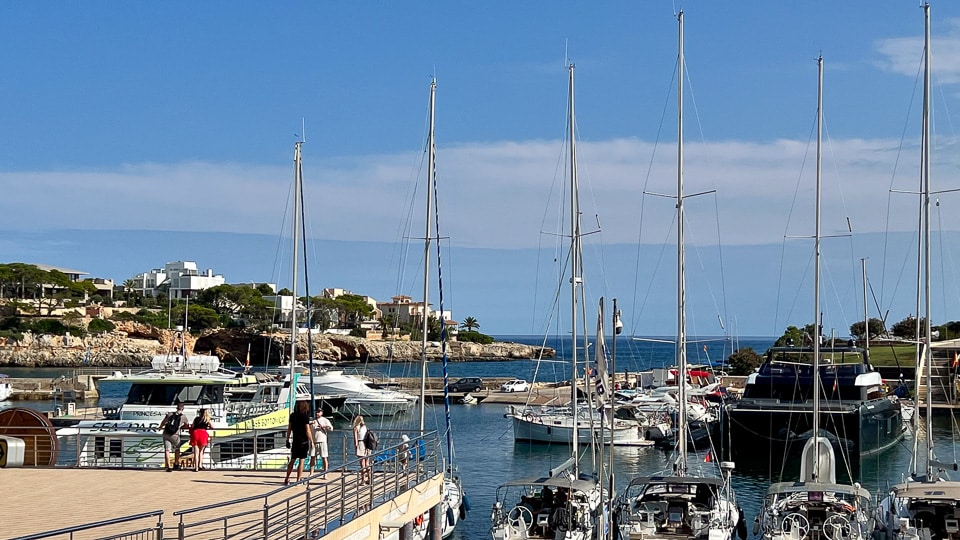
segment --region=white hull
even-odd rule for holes
[[[2,379],[0,379],[0,401],[4,401],[9,399],[12,394],[12,385],[8,382],[6,382]]]
[[[535,415],[531,414],[523,415],[511,415],[515,441],[529,441],[547,443],[570,444],[573,438],[573,418],[567,414]],[[645,426],[633,421],[617,420],[612,435],[608,427],[601,428],[596,422],[592,432],[589,420],[581,419],[578,423],[578,443],[582,445],[597,443],[606,445],[645,446],[655,444],[644,438]]]
[[[358,415],[373,417],[377,416],[386,417],[393,416],[407,412],[416,404],[415,400],[404,399],[390,400],[386,400],[355,398],[349,398],[337,412],[338,415],[347,418],[352,418]]]

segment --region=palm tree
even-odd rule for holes
[[[472,331],[475,329],[479,329],[480,325],[476,319],[471,316],[467,316],[464,320],[460,325],[460,328],[468,331]]]

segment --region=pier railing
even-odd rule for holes
[[[72,540],[81,536],[85,538],[92,535],[101,540],[163,540],[162,509],[149,512],[67,528],[60,529],[32,535],[17,537],[12,540],[37,540],[53,538],[67,538]],[[129,531],[124,530],[133,522],[139,522],[152,518],[156,521],[155,525],[146,526],[141,524],[138,529]],[[122,529],[126,532],[116,532]]]
[[[442,462],[438,448],[439,440],[435,432],[382,449],[370,458],[371,480],[368,484],[361,481],[360,459],[355,459],[333,471],[340,474],[315,474],[298,483],[278,489],[264,495],[240,499],[174,512],[179,521],[175,528],[166,528],[164,538],[241,540],[250,539],[313,539],[321,537],[356,517],[411,489],[442,471]]]

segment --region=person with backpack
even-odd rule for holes
[[[356,455],[359,458],[361,471],[361,483],[367,484],[371,482],[372,477],[369,459],[375,449],[367,447],[368,433],[371,433],[366,426],[362,416],[358,415],[353,419],[353,430]]]
[[[159,426],[162,432],[165,460],[166,471],[171,472],[175,469],[179,469],[180,451],[181,444],[180,439],[181,430],[188,424],[184,414],[184,407],[183,403],[177,403],[175,412],[168,413],[161,422]],[[173,454],[173,458],[171,461],[171,454]]]

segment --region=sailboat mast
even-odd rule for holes
[[[302,141],[297,141],[295,145],[295,154],[294,158],[295,166],[294,191],[294,212],[292,222],[293,229],[292,236],[292,283],[291,288],[293,299],[291,311],[291,345],[290,349],[291,383],[291,396],[295,395],[295,381],[293,375],[293,367],[296,360],[296,353],[298,333],[297,315],[298,256],[299,222],[301,211],[301,202],[300,198],[302,178],[301,151]],[[290,398],[292,402],[296,398]]]
[[[820,421],[819,417],[820,405],[820,373],[819,369],[820,353],[820,280],[821,236],[821,180],[822,168],[821,164],[822,150],[822,118],[823,74],[823,60],[821,55],[817,60],[818,64],[817,140],[816,161],[816,198],[815,229],[814,302],[813,371],[813,423],[812,436],[815,444],[819,445],[818,441]],[[819,480],[820,456],[819,446],[815,454],[816,462],[813,467],[814,481]]]
[[[687,421],[686,372],[687,368],[686,345],[685,286],[684,208],[683,173],[683,102],[684,54],[683,11],[678,12],[679,32],[678,73],[678,118],[677,187],[678,253],[678,311],[677,315],[678,327],[678,334],[676,348],[676,356],[678,360],[678,396],[680,405],[678,413],[678,446],[679,454],[677,472],[678,476],[684,476],[686,471],[687,446],[686,427]]]
[[[421,362],[421,376],[419,422],[420,435],[424,434],[425,426],[425,392],[427,372],[427,363],[426,352],[429,323],[428,319],[429,311],[429,285],[432,207],[433,203],[433,188],[435,176],[434,119],[436,80],[432,79],[430,88],[429,109],[429,128],[427,146],[428,158],[426,210],[424,244],[423,304],[422,319]]]
[[[931,282],[930,267],[931,262],[930,243],[931,234],[930,229],[930,169],[931,163],[930,154],[931,148],[930,139],[931,135],[930,122],[931,57],[930,20],[929,3],[924,4],[925,21],[924,74],[922,157],[922,163],[924,242],[924,304],[925,310],[924,333],[924,346],[927,355],[926,374],[927,383],[926,404],[926,423],[927,460],[926,475],[928,480],[933,479],[933,463],[934,459],[932,427],[932,391],[931,387],[932,375],[931,324],[931,295],[930,286]]]
[[[865,349],[869,351],[869,339],[870,335],[869,328],[869,316],[867,300],[867,283],[866,262],[866,258],[861,258],[862,273],[863,291],[864,322]]]
[[[571,369],[571,403],[573,419],[572,427],[573,471],[575,479],[579,474],[579,466],[576,457],[578,453],[579,436],[578,431],[577,371],[578,367],[577,330],[577,302],[578,288],[582,281],[580,262],[580,234],[578,185],[575,135],[574,80],[575,65],[571,63],[568,67],[568,107],[570,162],[570,193],[571,259],[571,339],[573,355]]]

